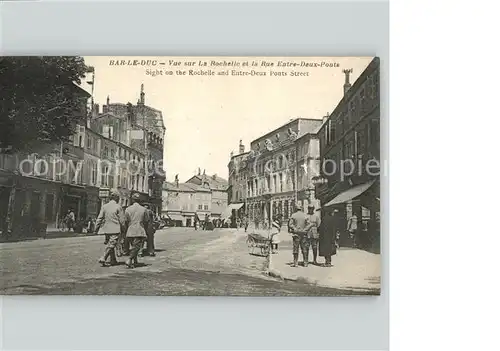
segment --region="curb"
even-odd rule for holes
[[[299,276],[287,276],[278,270],[274,268],[269,268],[265,273],[266,275],[285,281],[290,281],[312,285],[317,285],[317,281],[316,280],[305,277]]]

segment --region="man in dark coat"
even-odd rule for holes
[[[156,256],[155,255],[155,252],[154,235],[156,231],[155,215],[154,214],[150,208],[150,206],[147,202],[142,205],[146,208],[148,217],[148,221],[149,225],[146,229],[146,233],[147,237],[146,242],[146,246],[142,251],[142,256],[144,256],[148,255],[152,257]]]
[[[319,242],[319,255],[325,258],[325,267],[332,267],[332,256],[336,254],[337,249],[336,244],[337,236],[340,231],[340,225],[341,223],[338,211],[339,210],[331,208],[325,210],[325,215],[321,222],[319,230],[320,235]]]

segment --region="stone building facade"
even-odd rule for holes
[[[33,229],[41,223],[45,223],[49,226],[55,226],[59,219],[71,208],[79,218],[87,215],[87,193],[79,171],[84,156],[83,139],[79,137],[81,133],[85,134],[84,127],[87,116],[87,101],[91,95],[77,85],[69,85],[80,102],[80,108],[75,112],[75,116],[79,123],[75,125],[75,134],[67,141],[55,144],[41,144],[36,153],[28,154],[19,153],[15,154],[0,153],[0,231],[14,231],[24,227],[22,235],[27,235],[27,225]]]
[[[379,216],[380,206],[380,182],[379,178],[381,165],[380,156],[380,89],[379,85],[380,69],[379,58],[374,58],[352,86],[349,80],[351,71],[345,69],[346,79],[344,86],[344,96],[319,131],[321,161],[323,165],[316,191],[323,207],[336,206],[341,212],[345,220],[355,214],[358,220],[358,228],[359,232],[367,231],[369,227],[376,231],[380,230]],[[336,172],[331,168],[336,164]],[[341,166],[345,171],[340,171]]]
[[[164,206],[162,210],[162,214],[172,221],[175,226],[189,227],[194,226],[194,221],[196,214],[200,220],[204,219],[206,215],[211,216],[211,209],[212,193],[208,186],[202,186],[192,183],[179,183],[177,178],[175,182],[165,182],[163,185],[163,190]]]
[[[312,178],[315,174],[319,160],[319,149],[316,134],[322,123],[320,119],[297,118],[265,135],[251,142],[250,150],[246,160],[247,174],[248,179],[246,185],[246,211],[252,221],[268,223],[272,216],[276,214],[281,215],[286,221],[293,211],[294,204],[298,202],[307,204],[314,203],[315,196],[314,189],[311,185]]]
[[[202,174],[199,168],[198,174],[193,176],[188,180],[187,179],[186,184],[194,184],[203,188],[209,189],[211,193],[210,200],[210,215],[213,220],[218,218],[223,219],[225,216],[225,212],[228,206],[228,181],[220,177],[216,174],[212,175],[206,175],[204,170]]]

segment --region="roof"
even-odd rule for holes
[[[210,190],[202,187],[196,184],[190,183],[179,183],[178,186],[174,183],[170,182],[164,182],[163,187],[163,189],[168,191],[187,192],[210,192]]]
[[[252,141],[250,144],[251,149],[254,149],[255,145],[267,139],[271,141],[274,146],[273,148],[279,148],[288,144],[289,144],[305,135],[306,134],[317,133],[322,126],[323,120],[321,119],[303,118],[296,118],[276,128],[262,136]],[[290,135],[287,134],[288,128],[289,128],[296,134],[294,138],[290,139]],[[285,135],[280,135],[279,141],[276,141],[276,135],[279,133],[285,133]]]
[[[205,181],[209,183],[210,187],[210,189],[215,190],[227,190],[228,185],[228,181],[225,179],[220,177],[215,174],[211,176],[205,175],[195,175],[190,178],[186,183],[195,184],[198,182],[202,185]]]
[[[328,117],[326,121],[322,125],[318,132],[325,126],[327,125],[327,121],[331,120],[335,120],[339,115],[339,111],[341,111],[345,106],[351,97],[353,93],[357,91],[364,82],[367,76],[368,76],[374,71],[380,67],[380,61],[379,57],[374,57],[372,60],[356,80],[352,85],[347,92],[341,99],[333,111]]]

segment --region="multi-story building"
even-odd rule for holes
[[[103,107],[103,112],[96,115],[91,122],[91,128],[112,142],[103,152],[108,152],[108,157],[125,161],[124,165],[134,164],[134,170],[125,177],[125,168],[115,171],[121,176],[116,180],[121,179],[122,203],[128,203],[130,191],[139,193],[144,201],[150,202],[153,212],[160,214],[162,207],[162,192],[165,175],[163,165],[163,154],[165,129],[162,112],[145,104],[144,86],[141,85],[140,97],[136,105],[119,103],[110,103],[108,96],[107,103]]]
[[[37,153],[27,154],[0,154],[0,230],[10,230],[22,227],[22,224],[29,220],[34,224],[44,222],[50,227],[56,224],[60,217],[70,209],[74,211],[78,219],[87,216],[87,193],[79,172],[80,162],[83,158],[84,148],[80,125],[84,126],[87,115],[87,101],[91,95],[76,85],[71,85],[75,95],[80,99],[80,107],[75,113],[76,120],[80,121],[76,126],[76,134],[67,142],[40,145]]]
[[[163,190],[164,206],[162,212],[166,217],[173,221],[176,226],[185,226],[189,227],[194,225],[194,220],[196,214],[200,220],[203,220],[207,214],[212,220],[211,212],[212,196],[212,192],[208,183],[201,185],[193,183],[179,183],[177,176],[174,182],[165,182],[163,186]]]
[[[242,142],[242,140],[240,140],[239,148],[237,156],[231,153],[230,160],[228,164],[228,188],[227,192],[228,198],[228,208],[227,213],[233,214],[233,210],[237,212],[236,215],[238,215],[245,212],[246,208],[245,207],[246,201],[248,194],[247,184],[249,172],[248,173],[249,168],[247,162],[247,158],[250,152],[245,152],[245,147]]]
[[[323,165],[317,188],[317,194],[323,206],[338,206],[346,220],[354,213],[358,220],[358,230],[362,230],[368,226],[368,222],[372,223],[372,228],[379,228],[378,216],[380,209],[380,184],[379,180],[380,164],[380,130],[379,59],[375,57],[351,87],[349,80],[351,70],[344,70],[346,77],[344,88],[344,96],[319,131],[321,161]]]
[[[247,193],[246,202],[247,212],[252,220],[266,222],[275,214],[281,214],[284,219],[288,219],[293,210],[294,204],[298,201],[305,204],[315,203],[315,191],[312,185],[312,179],[318,171],[319,157],[319,148],[316,134],[322,123],[320,119],[297,118],[253,141],[246,162],[248,180],[246,185]]]

